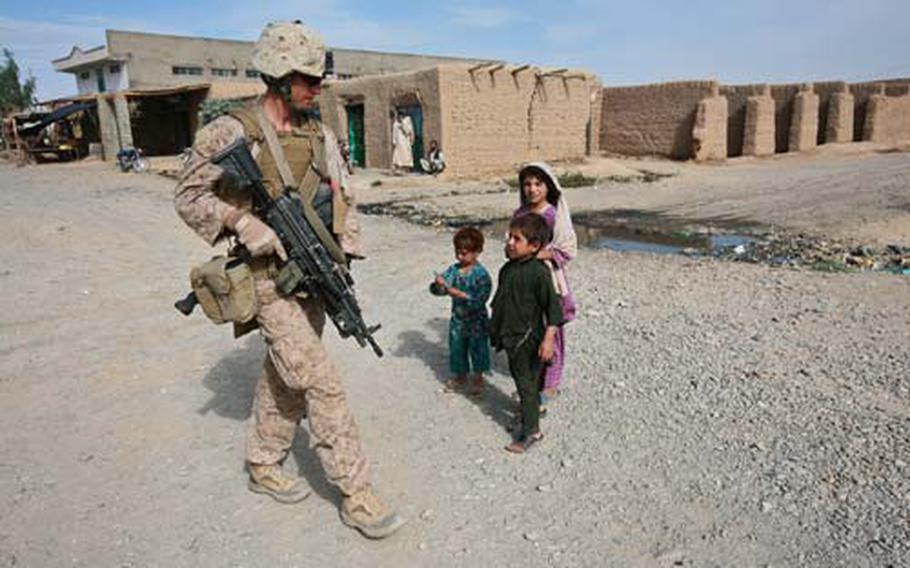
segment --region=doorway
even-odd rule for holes
[[[129,99],[133,144],[136,148],[141,148],[147,156],[176,155],[185,148],[192,145],[193,133],[191,129],[192,116],[196,111],[191,99],[191,91],[170,95],[156,95],[136,96]]]
[[[395,107],[400,116],[409,116],[413,126],[415,136],[412,148],[412,152],[414,167],[416,171],[423,171],[420,165],[420,161],[424,156],[423,131],[423,123],[422,108],[420,103],[408,104],[400,105]]]
[[[351,159],[354,165],[360,167],[366,167],[366,150],[364,136],[364,104],[346,105],[348,142]]]

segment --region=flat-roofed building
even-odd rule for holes
[[[112,159],[121,148],[136,145],[151,155],[176,153],[191,144],[197,126],[199,105],[208,100],[249,98],[263,93],[266,87],[251,63],[254,42],[112,30],[106,30],[106,44],[89,49],[74,47],[68,55],[52,62],[57,71],[75,75],[77,94],[65,100],[97,100],[98,129],[105,159]],[[444,63],[478,61],[461,58],[334,48],[329,48],[327,59],[328,78],[340,81],[364,76],[399,72],[424,68]]]
[[[254,42],[112,30],[106,30],[106,45],[85,50],[75,46],[68,55],[52,61],[56,71],[75,74],[78,95],[136,90],[181,87],[194,84],[235,83],[260,84],[259,73],[250,66]],[[461,62],[476,63],[480,60],[438,56],[348,49],[331,47],[329,51],[330,76],[341,79],[414,70],[444,63]]]

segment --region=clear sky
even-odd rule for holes
[[[859,80],[910,76],[910,0],[755,0],[748,2],[709,0],[666,1],[644,0],[607,1],[577,0],[526,1],[496,0],[447,1],[275,0],[242,3],[225,0],[134,2],[86,0],[0,0],[0,47],[11,48],[21,68],[37,77],[39,99],[75,94],[73,75],[54,72],[50,60],[67,55],[74,44],[86,49],[104,44],[105,28],[252,40],[269,20],[299,18],[319,30],[331,46],[500,59],[512,62],[584,68],[595,71],[606,85],[624,85],[684,79],[717,79],[724,83],[797,82],[816,80]]]

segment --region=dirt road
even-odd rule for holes
[[[340,363],[379,489],[411,522],[386,542],[368,542],[338,522],[336,493],[323,481],[303,427],[292,458],[316,493],[296,506],[283,506],[246,491],[243,467],[245,423],[264,350],[258,336],[234,341],[228,329],[211,326],[200,314],[186,320],[170,306],[185,291],[188,268],[213,252],[179,222],[171,207],[171,181],[151,175],[118,174],[102,163],[0,169],[0,354],[0,566],[633,566],[903,566],[910,558],[910,278],[879,273],[824,274],[684,257],[582,251],[572,269],[581,314],[569,331],[567,387],[542,425],[547,439],[524,458],[504,453],[513,390],[500,358],[486,396],[478,401],[440,392],[446,369],[447,304],[425,292],[431,273],[451,262],[450,234],[387,218],[365,217],[371,257],[354,269],[368,321],[380,321],[384,360],[329,331],[328,345]],[[906,153],[837,159],[834,171],[818,166],[768,173],[759,164],[697,170],[707,185],[728,196],[763,184],[764,175],[815,192],[830,226],[861,227],[867,213],[888,224],[903,213],[891,205],[908,199]],[[672,190],[688,178],[684,175],[649,185],[681,211],[714,213],[717,201]],[[752,203],[778,202],[772,213],[808,223],[814,215],[808,194],[799,194],[800,207],[788,207],[781,188]],[[599,194],[612,205],[647,201],[642,185]],[[498,243],[490,243],[481,260],[494,272],[502,262]],[[851,180],[834,193],[822,182],[800,183],[802,176]],[[491,194],[489,207],[512,208],[501,194]],[[859,208],[832,202],[857,197],[870,203]],[[847,175],[869,163],[872,176]]]
[[[806,232],[822,236],[881,244],[910,243],[910,151],[882,153],[867,151],[854,154],[835,146],[811,154],[781,155],[772,159],[735,159],[723,166],[648,160],[594,159],[583,165],[563,165],[561,171],[580,172],[602,180],[594,186],[569,189],[570,205],[574,214],[607,209],[632,209],[660,213],[670,217],[774,225],[793,232]],[[503,217],[518,198],[496,188],[496,182],[477,182],[454,186],[444,180],[434,180],[424,176],[384,179],[379,187],[369,187],[374,178],[363,176],[364,202],[417,199],[413,204],[416,209],[453,215]],[[665,175],[657,180],[641,176],[641,171]],[[465,192],[483,192],[469,200],[464,197]]]

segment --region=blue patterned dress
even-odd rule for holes
[[[488,272],[480,263],[476,263],[467,274],[462,274],[457,263],[449,267],[442,275],[447,285],[464,292],[468,295],[469,299],[452,298],[452,310],[449,328],[449,363],[451,374],[458,375],[489,372],[491,368],[489,337],[489,316],[487,305],[492,289],[492,281]]]

